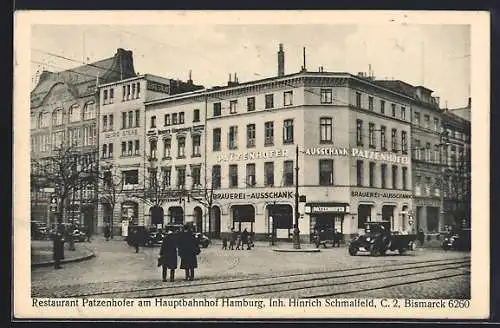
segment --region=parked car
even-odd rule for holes
[[[48,239],[49,235],[49,232],[46,224],[42,222],[36,221],[31,221],[31,238],[35,240],[43,240]]]
[[[73,240],[76,242],[85,242],[88,238],[86,231],[84,227],[80,226],[81,227],[76,227],[73,231],[72,236],[73,234]]]
[[[458,231],[450,232],[444,239],[441,247],[445,250],[450,250],[471,251],[471,229],[467,229],[463,228]]]
[[[369,252],[371,256],[385,255],[387,251],[397,251],[402,254],[409,250],[415,250],[415,245],[416,235],[412,234],[400,234],[389,230],[390,222],[381,221],[383,222],[370,222],[366,223],[364,233],[361,234],[353,239],[350,243],[348,251],[351,256],[355,256],[360,251],[364,251]]]
[[[200,232],[196,233],[195,234],[195,238],[197,239],[199,246],[201,246],[203,248],[207,248],[211,242],[211,241],[207,236],[202,233],[198,233]]]
[[[132,238],[134,237],[138,238],[139,244],[140,246],[147,247],[153,246],[161,244],[164,236],[163,232],[155,227],[150,227],[133,225],[128,227],[128,236],[126,240],[129,245],[133,245],[134,241]]]
[[[340,248],[340,243],[344,241],[344,235],[340,232],[329,229],[321,229],[321,230],[314,232],[312,237],[315,245],[318,249],[322,244],[324,248],[327,248],[327,244],[331,244],[334,248],[337,244]]]

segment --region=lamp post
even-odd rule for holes
[[[295,188],[295,219],[293,233],[293,245],[294,249],[299,249],[301,248],[300,241],[299,218],[299,174],[298,176],[299,170],[298,162],[299,156],[299,147],[300,146],[296,145],[295,168],[296,177]]]
[[[438,230],[441,230],[444,223],[444,194],[445,176],[445,172],[446,168],[445,167],[445,163],[443,163],[443,149],[447,144],[447,135],[446,131],[444,131],[440,133],[439,156],[439,161],[441,177],[440,180],[441,181],[440,188],[440,208],[439,219]]]

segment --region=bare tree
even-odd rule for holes
[[[110,221],[111,236],[113,236],[113,230],[114,214],[119,195],[123,192],[124,188],[124,181],[120,171],[118,167],[117,167],[107,163],[101,166],[102,170],[102,174],[99,175],[99,182],[98,187],[99,201],[104,205],[109,207],[110,212],[109,223]]]
[[[194,189],[191,193],[191,199],[192,199],[202,205],[206,209],[208,218],[209,226],[211,225],[212,221],[212,209],[214,201],[214,191],[220,188],[221,182],[221,177],[220,172],[216,172],[211,169],[209,173],[207,169],[207,178],[205,181],[205,185],[200,188]],[[210,181],[208,178],[210,176]]]
[[[448,182],[448,195],[447,200],[453,204],[451,211],[453,217],[456,225],[460,225],[463,224],[462,219],[470,220],[471,208],[471,164],[470,151],[468,150],[458,154],[455,162],[445,171],[445,178]]]

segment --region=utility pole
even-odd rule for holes
[[[443,149],[446,145],[445,139],[446,137],[446,132],[444,131],[440,133],[440,144],[439,161],[441,177],[440,179],[441,183],[440,190],[440,212],[438,228],[440,231],[443,227],[442,226],[444,223],[444,197],[445,175],[445,163],[443,163]]]
[[[294,249],[301,249],[300,242],[299,218],[299,174],[298,176],[299,170],[298,162],[299,156],[299,147],[300,146],[296,145],[295,168],[296,181],[295,184],[295,219],[293,233],[293,243]]]

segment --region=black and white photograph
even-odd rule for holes
[[[488,315],[489,285],[489,177],[489,22],[487,14],[453,12],[235,12],[25,12],[18,12],[15,20],[14,201],[14,304],[24,317],[160,318],[165,317],[315,317],[462,318],[481,318]]]

